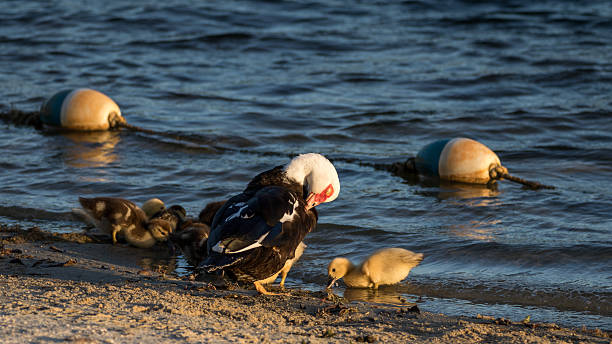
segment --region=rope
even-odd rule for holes
[[[115,112],[111,112],[108,117],[109,127],[111,128],[115,128],[122,124],[127,124],[127,123],[124,117]]]
[[[127,123],[123,117],[121,117],[122,121],[120,120],[113,123],[112,128],[115,129],[121,128],[135,132],[144,133],[150,135],[163,137],[182,142],[190,142],[199,145],[198,148],[204,148],[200,145],[205,145],[212,148],[212,149],[205,148],[207,150],[212,151],[239,151],[236,149],[211,144],[211,142],[204,140],[200,137],[190,137],[170,132],[161,132],[153,130],[140,127]]]
[[[40,130],[44,127],[40,118],[40,112],[36,111],[32,112],[26,112],[14,109],[12,109],[5,113],[0,113],[0,118],[4,121],[12,124],[18,126],[30,126]]]
[[[214,145],[199,138],[195,138],[168,132],[160,132],[132,125],[126,122],[125,118],[114,112],[109,115],[108,121],[111,129],[123,128],[131,131],[169,138],[177,141],[190,142],[198,144],[205,144],[219,151],[236,151],[236,152],[267,155],[285,155],[287,154],[269,152],[265,153]],[[418,178],[419,174],[415,164],[415,158],[411,157],[404,162],[397,162],[390,165],[364,162],[354,158],[335,157],[333,160],[341,161],[349,163],[356,163],[361,166],[373,167],[374,169],[387,171],[402,177]],[[39,130],[43,129],[43,124],[40,118],[40,112],[36,111],[32,112],[26,112],[14,109],[8,111],[0,114],[0,119],[8,123],[19,126],[31,126]],[[555,189],[554,186],[542,184],[538,182],[530,181],[511,175],[505,167],[498,165],[492,165],[489,170],[490,178],[491,181],[506,179],[526,186],[531,189]]]
[[[380,164],[364,162],[354,158],[335,157],[333,160],[351,163],[356,163],[361,166],[372,167],[378,170],[382,170],[387,171],[404,178],[417,179],[419,175],[414,157],[409,158],[403,162],[397,162],[390,165],[386,164]],[[532,181],[528,181],[519,177],[513,176],[509,174],[507,168],[499,165],[492,165],[489,171],[491,181],[506,179],[518,183],[522,184],[534,190],[541,189],[555,189],[554,186],[547,185]],[[121,117],[122,121],[117,121],[114,127],[120,127],[139,132],[171,138],[180,141],[188,141],[202,143],[201,141],[193,140],[187,137],[175,134],[163,132],[159,132],[148,129],[142,128],[129,124]],[[225,151],[237,151],[242,153],[246,153],[266,155],[278,155],[283,156],[287,154],[267,152],[269,153],[256,152],[242,149],[235,149],[217,146],[213,148]]]
[[[166,132],[160,132],[140,127],[127,123],[123,117],[120,117],[122,121],[111,122],[111,128],[121,128],[135,132],[139,132],[151,135],[164,137],[179,141],[185,141],[200,144],[206,144],[219,151],[230,152],[235,152],[247,154],[254,154],[264,156],[278,156],[291,158],[296,155],[290,153],[268,152],[262,152],[246,149],[239,149],[228,147],[223,147],[216,145],[211,145],[210,142],[206,142],[199,138],[193,138],[182,135]],[[371,167],[375,169],[387,171],[401,175],[413,174],[417,174],[414,158],[409,158],[405,163],[395,163],[391,165],[383,164],[379,164],[360,161],[356,158],[334,157],[330,157],[330,161],[339,161],[357,164],[360,166]]]
[[[404,162],[397,162],[390,165],[375,165],[374,167],[378,169],[382,169],[387,170],[397,175],[407,175],[418,174],[418,171],[416,167],[416,162],[415,157],[411,157]]]
[[[131,131],[140,132],[153,135],[158,135],[163,136],[161,132],[159,132],[148,129],[143,128],[129,124],[126,122],[115,122],[113,128],[124,128]]]
[[[526,186],[531,189],[535,190],[540,189],[555,189],[555,187],[553,186],[542,184],[538,182],[530,181],[514,176],[510,175],[508,171],[505,167],[498,165],[492,165],[489,170],[491,181],[498,180],[506,179]]]

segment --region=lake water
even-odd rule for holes
[[[184,206],[193,217],[209,202],[235,195],[255,174],[285,162],[298,153],[319,152],[334,160],[343,189],[337,201],[319,206],[319,226],[307,238],[308,249],[289,275],[288,286],[320,291],[325,285],[327,262],[341,254],[357,262],[380,247],[399,246],[426,254],[424,260],[401,285],[360,296],[349,290],[347,296],[383,302],[400,296],[419,303],[421,310],[468,315],[485,314],[519,321],[530,314],[531,320],[612,330],[612,44],[612,4],[608,1],[509,1],[504,5],[475,1],[162,1],[131,1],[80,2],[66,1],[3,1],[0,5],[0,110],[36,111],[47,97],[65,88],[90,87],[106,93],[118,103],[129,123],[160,132],[180,133],[189,141],[126,131],[89,134],[68,134],[3,124],[0,134],[0,222],[23,223],[59,231],[81,230],[69,215],[79,196],[118,196],[141,202],[153,197]],[[462,136],[476,139],[493,149],[513,175],[556,186],[556,190],[528,190],[504,180],[494,189],[464,185],[417,183],[367,165],[374,163],[394,163],[415,155],[422,146],[435,140]]]

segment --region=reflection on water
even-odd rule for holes
[[[500,202],[497,197],[500,193],[498,187],[498,183],[494,183],[486,185],[480,184],[472,184],[456,182],[452,182],[428,177],[417,182],[405,180],[407,184],[424,188],[416,191],[416,194],[425,196],[434,197],[440,200],[459,201],[461,205],[478,206],[485,206],[496,205]]]
[[[402,307],[412,307],[416,304],[410,300],[405,296],[398,292],[396,286],[384,286],[378,289],[362,288],[347,288],[344,292],[343,297],[352,302],[357,301],[380,304]]]
[[[103,167],[117,160],[117,156],[113,150],[120,140],[119,132],[115,131],[96,131],[94,132],[62,132],[62,135],[70,140],[72,144],[66,144],[64,147],[64,160],[67,165],[78,168]]]
[[[159,255],[152,254],[151,256],[144,257],[139,260],[138,264],[143,270],[152,271],[160,273],[167,274],[174,273],[177,268],[177,258],[169,256],[165,254]]]
[[[492,200],[486,199],[488,197],[497,197],[500,193],[496,183],[489,185],[457,183],[446,181],[440,181],[440,189],[437,196],[440,200],[453,199],[469,199],[486,198],[476,200],[470,205],[477,206],[485,206],[490,204]]]
[[[500,228],[495,226],[502,222],[500,220],[492,220],[488,221],[471,221],[467,224],[461,224],[451,225],[450,228],[449,234],[460,237],[480,241],[485,241],[490,242],[495,240],[497,234],[500,230]]]

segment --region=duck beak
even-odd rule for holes
[[[309,210],[317,205],[319,204],[316,201],[316,194],[314,193],[310,193],[306,200],[306,210]]]
[[[330,277],[327,284],[328,284],[326,288],[327,289],[331,289],[334,285],[338,279],[336,278],[332,278]]]

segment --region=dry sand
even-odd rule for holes
[[[308,292],[295,289],[287,290],[288,296],[260,296],[253,290],[216,286],[208,281],[192,281],[165,274],[162,268],[156,267],[154,251],[96,242],[81,234],[52,234],[36,228],[25,229],[0,225],[0,343],[180,343],[222,342],[343,343],[367,342],[406,343],[610,343],[610,334],[596,329],[570,329],[551,324],[517,323],[485,316],[473,317],[450,317],[413,308],[346,302],[322,292]],[[139,264],[148,260],[152,264],[144,270]]]

